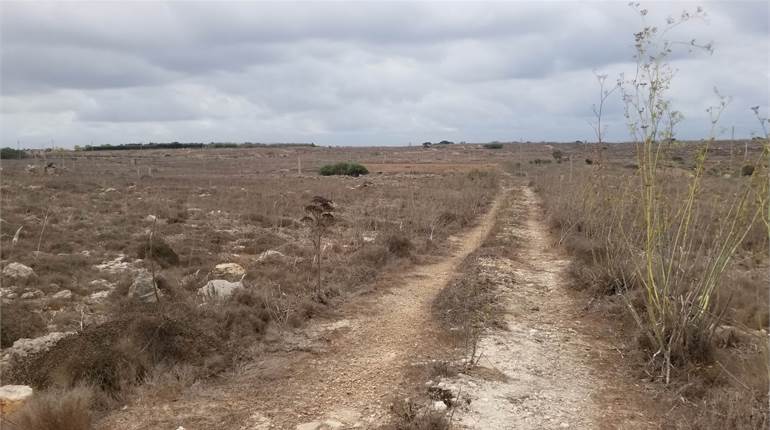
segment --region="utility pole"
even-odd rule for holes
[[[735,127],[734,124],[731,128],[731,132],[730,153],[730,166],[732,169],[732,167],[734,160],[735,139],[734,138]]]

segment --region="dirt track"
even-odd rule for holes
[[[633,401],[639,387],[631,387],[611,361],[613,346],[602,337],[599,326],[581,318],[582,303],[567,289],[567,258],[552,248],[537,198],[530,188],[522,186],[502,193],[474,229],[450,240],[452,252],[438,263],[419,266],[391,280],[399,282],[386,293],[355,299],[342,310],[346,318],[309,327],[301,337],[283,332],[276,344],[291,346],[262,356],[230,376],[187,388],[171,402],[153,397],[144,398],[102,420],[98,428],[123,429],[176,428],[182,425],[186,430],[216,428],[250,430],[283,428],[292,429],[320,429],[325,420],[334,428],[372,428],[387,421],[388,408],[403,382],[411,363],[432,358],[431,351],[445,349],[437,339],[440,332],[430,313],[433,299],[452,277],[465,257],[480,246],[499,218],[496,240],[518,247],[516,258],[482,258],[478,261],[492,278],[502,279],[500,298],[506,307],[508,330],[491,332],[481,340],[482,364],[505,377],[492,380],[462,375],[450,382],[462,387],[463,396],[472,402],[456,411],[453,424],[476,429],[548,428],[650,428]]]

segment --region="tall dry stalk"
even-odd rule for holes
[[[669,18],[666,27],[660,30],[654,26],[646,26],[635,35],[636,71],[632,78],[622,78],[621,87],[629,128],[637,148],[639,188],[643,237],[641,248],[642,259],[637,268],[637,276],[645,290],[644,302],[646,314],[643,319],[629,303],[629,308],[655,350],[651,362],[660,369],[662,378],[668,383],[673,362],[696,358],[707,350],[710,337],[717,324],[713,303],[723,274],[735,252],[762,211],[762,206],[752,204],[755,196],[767,193],[767,181],[752,180],[729,202],[716,238],[705,240],[698,230],[697,215],[705,197],[702,186],[707,155],[715,136],[716,126],[728,100],[720,96],[719,106],[709,109],[712,127],[709,136],[699,151],[683,197],[666,191],[665,183],[671,178],[661,165],[662,157],[674,139],[674,129],[683,116],[673,109],[667,95],[674,73],[667,59],[676,44],[665,39],[669,30],[691,19],[704,16],[700,7],[696,13],[683,12],[678,19]],[[697,45],[693,40],[688,47],[711,51],[710,45]],[[648,12],[634,4],[643,18]],[[633,250],[637,245],[629,241],[628,246]],[[761,156],[768,157],[766,149]]]

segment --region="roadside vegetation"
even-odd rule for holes
[[[694,428],[759,428],[768,426],[767,397],[768,378],[767,355],[768,305],[767,279],[768,255],[768,144],[764,118],[757,115],[765,138],[747,143],[743,158],[734,157],[736,143],[731,142],[728,160],[724,144],[716,140],[721,112],[728,108],[729,99],[719,96],[711,109],[711,136],[701,144],[677,142],[675,128],[682,118],[669,101],[667,92],[675,73],[667,61],[676,46],[665,39],[668,29],[702,16],[701,10],[668,21],[665,27],[645,26],[636,36],[637,74],[620,79],[615,87],[605,88],[605,76],[599,76],[602,97],[594,110],[598,143],[573,152],[572,156],[593,160],[581,169],[550,168],[534,171],[535,183],[547,206],[550,220],[559,240],[575,257],[572,270],[578,288],[590,290],[597,299],[595,307],[624,323],[625,332],[636,338],[636,359],[649,377],[672,389],[670,417],[675,427]],[[621,95],[636,154],[612,159],[603,143],[602,108],[613,91]],[[711,50],[710,45],[699,46],[694,40],[689,48]]]

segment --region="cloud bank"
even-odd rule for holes
[[[566,141],[591,139],[591,106],[599,97],[593,71],[614,75],[633,71],[633,35],[644,23],[624,2],[392,3],[140,3],[94,3],[3,2],[0,6],[0,145],[34,147],[114,143],[160,141],[212,141],[311,142],[326,145],[403,145],[429,140],[482,141],[499,140]],[[677,134],[682,138],[702,138],[709,130],[706,108],[716,102],[713,87],[733,98],[721,124],[744,137],[759,129],[749,106],[769,107],[770,6],[762,1],[703,3],[709,18],[686,23],[670,36],[675,39],[714,41],[715,54],[682,51],[672,58],[677,72],[671,93],[675,105],[686,117]],[[694,2],[649,3],[648,24],[662,24],[667,17],[698,6]],[[608,138],[615,140],[627,139],[620,98],[614,97],[607,107]]]

